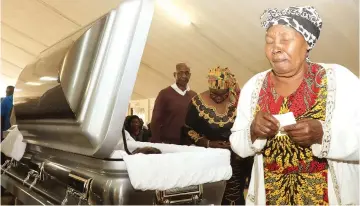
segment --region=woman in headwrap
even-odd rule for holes
[[[360,128],[360,80],[347,69],[337,64],[323,64],[311,62],[307,56],[319,37],[323,22],[314,7],[305,7],[292,7],[282,10],[270,9],[265,12],[267,18],[262,22],[262,26],[267,30],[266,35],[265,53],[272,67],[270,70],[257,74],[245,84],[240,98],[237,116],[230,139],[232,150],[242,157],[255,156],[250,186],[246,200],[246,204],[257,205],[298,205],[359,204],[359,150]],[[294,114],[296,123],[288,125],[275,115],[285,114],[290,112]],[[352,91],[358,91],[347,95]]]
[[[235,77],[228,68],[222,68],[218,67],[209,70],[208,79],[209,90],[198,95],[193,98],[189,106],[184,129],[184,138],[188,144],[194,144],[198,146],[216,148],[230,149],[229,137],[231,133],[230,129],[232,128],[236,115],[236,107],[240,92],[240,89]],[[245,160],[233,153],[232,155],[231,164],[233,168],[233,175],[227,183],[222,202],[225,205],[241,205],[245,203],[243,192],[245,183],[246,165]]]

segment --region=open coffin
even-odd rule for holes
[[[122,127],[127,113],[128,105],[136,79],[137,73],[154,11],[154,0],[126,0],[121,3],[117,9],[110,12],[90,25],[59,42],[42,53],[36,61],[24,68],[15,86],[23,91],[15,95],[14,102],[18,128],[27,144],[25,155],[20,161],[9,160],[2,168],[2,186],[17,195],[20,200],[27,204],[151,204],[155,201],[159,204],[182,203],[220,204],[224,188],[224,181],[231,177],[230,152],[226,150],[161,144],[144,143],[131,141],[127,142]],[[132,155],[128,154],[135,149],[144,146],[151,146],[161,150],[162,154],[145,155],[141,154]],[[45,81],[40,85],[36,85],[40,78],[51,79],[55,77],[55,81]]]

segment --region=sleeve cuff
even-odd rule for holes
[[[252,145],[252,149],[257,153],[262,151],[261,150],[265,147],[267,140],[268,139],[256,139]]]
[[[195,143],[199,141],[199,140],[203,138],[200,134],[193,130],[189,130],[188,133],[188,134],[191,138],[192,139],[193,139]]]
[[[311,147],[313,155],[319,158],[321,158],[322,145],[320,144],[315,144],[311,145]]]
[[[323,133],[322,144],[318,144],[318,143],[311,145],[311,147],[313,155],[319,158],[326,158],[328,155],[330,145],[331,137],[331,132],[330,128],[329,123],[322,121],[320,121],[321,125],[322,125]]]
[[[251,140],[250,125],[247,130],[247,137],[250,148],[254,151],[253,152],[257,153],[261,152],[261,150],[265,147],[267,140],[268,139],[256,139],[253,143]]]

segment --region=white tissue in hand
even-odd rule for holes
[[[277,115],[274,115],[274,116],[280,123],[280,128],[282,128],[282,127],[294,124],[296,124],[296,120],[292,112],[289,112],[289,113]]]

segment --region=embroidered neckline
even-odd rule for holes
[[[223,127],[227,124],[230,123],[234,123],[236,114],[236,108],[232,104],[228,104],[226,108],[226,112],[223,114],[218,114],[215,107],[208,105],[205,103],[200,95],[196,95],[192,100],[193,105],[195,106],[199,113],[199,116],[204,118],[206,120],[211,124],[215,124],[221,126],[219,127]]]
[[[208,105],[202,97],[201,95],[198,95],[199,99],[204,106],[208,108],[213,110],[217,116],[221,117],[228,116],[229,110],[229,109],[232,105],[230,102],[226,107],[226,109],[224,113],[222,114],[218,113],[216,107],[214,106]]]

